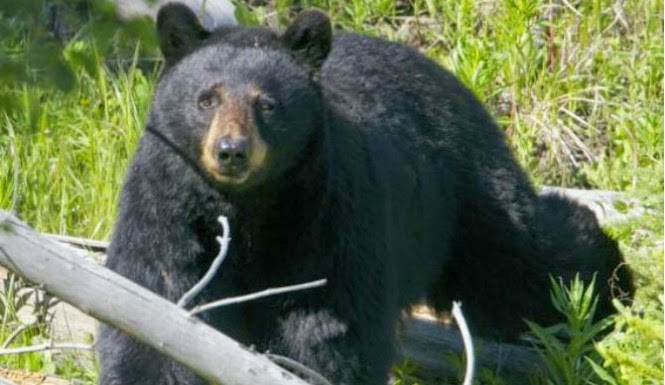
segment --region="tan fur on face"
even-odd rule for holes
[[[201,162],[210,175],[220,182],[224,183],[241,184],[262,168],[267,154],[267,146],[256,128],[251,109],[251,104],[261,91],[252,86],[249,91],[249,97],[244,100],[233,99],[226,94],[220,85],[215,90],[223,101],[217,109],[208,129],[202,141]],[[219,173],[220,166],[218,162],[216,144],[219,138],[239,139],[244,137],[249,138],[250,152],[247,171],[239,177],[229,177]]]

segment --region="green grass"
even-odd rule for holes
[[[505,131],[517,157],[533,177],[534,183],[618,190],[638,199],[649,212],[640,218],[608,228],[618,240],[637,277],[638,291],[634,306],[621,312],[618,329],[598,345],[608,377],[618,384],[662,384],[663,364],[663,8],[662,0],[611,1],[607,0],[563,1],[508,0],[480,1],[413,0],[404,2],[384,0],[302,0],[302,6],[316,6],[329,11],[338,27],[410,43],[455,73],[487,105]],[[110,71],[104,64],[103,53],[109,49],[103,34],[92,40],[84,31],[65,45],[64,54],[55,65],[41,66],[39,28],[19,19],[3,18],[0,8],[0,124],[0,207],[15,210],[22,219],[42,231],[106,239],[112,230],[119,190],[131,154],[141,133],[157,74],[128,65]],[[278,0],[243,15],[243,21],[283,26],[291,17],[292,0]],[[62,73],[63,68],[77,74],[71,83],[47,74]],[[35,356],[36,364],[14,363],[37,371],[43,359]],[[97,24],[98,29],[109,30],[108,24]]]
[[[140,135],[154,85],[154,77],[131,68],[111,74],[101,69],[97,78],[84,74],[78,77],[78,86],[69,93],[21,87],[8,91],[23,103],[10,114],[0,117],[3,122],[0,132],[0,153],[5,160],[0,165],[0,201],[6,209],[15,204],[14,208],[24,220],[43,231],[76,235],[102,239],[107,238],[111,230],[119,191],[128,161]]]

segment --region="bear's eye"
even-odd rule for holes
[[[256,101],[257,107],[261,112],[270,112],[274,110],[276,106],[276,101],[272,98],[266,95],[260,95],[257,99]]]
[[[218,96],[214,93],[208,92],[201,94],[198,101],[198,106],[202,109],[209,109],[214,107],[218,105],[220,101]]]

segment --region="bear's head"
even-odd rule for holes
[[[332,36],[330,21],[324,13],[314,10],[301,13],[283,34],[260,28],[225,27],[212,31],[206,31],[188,7],[174,3],[165,5],[158,13],[157,26],[161,49],[165,58],[166,68],[160,80],[153,104],[152,125],[160,130],[197,164],[220,189],[249,189],[281,178],[289,171],[305,162],[322,135],[323,102],[316,76],[330,49]]]

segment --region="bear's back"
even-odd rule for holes
[[[411,47],[398,43],[351,33],[340,33],[334,39],[332,49],[322,69],[321,78],[324,91],[337,107],[341,107],[346,116],[356,122],[364,129],[379,129],[402,138],[426,137],[430,139],[445,139],[449,142],[456,141],[460,133],[458,127],[464,127],[465,135],[481,134],[501,137],[491,119],[475,96],[449,72]],[[381,122],[381,127],[373,127],[373,122]]]
[[[456,170],[460,179],[473,178],[481,168],[489,172],[499,164],[514,166],[514,161],[503,133],[473,93],[448,71],[414,49],[402,44],[351,33],[338,33],[334,39],[331,51],[321,70],[321,82],[326,101],[336,116],[341,116],[367,135],[369,141],[390,141],[411,159],[427,156],[430,163],[439,163],[446,170]],[[483,181],[465,180],[464,184],[481,185]],[[516,167],[510,167],[521,176],[522,172]]]

